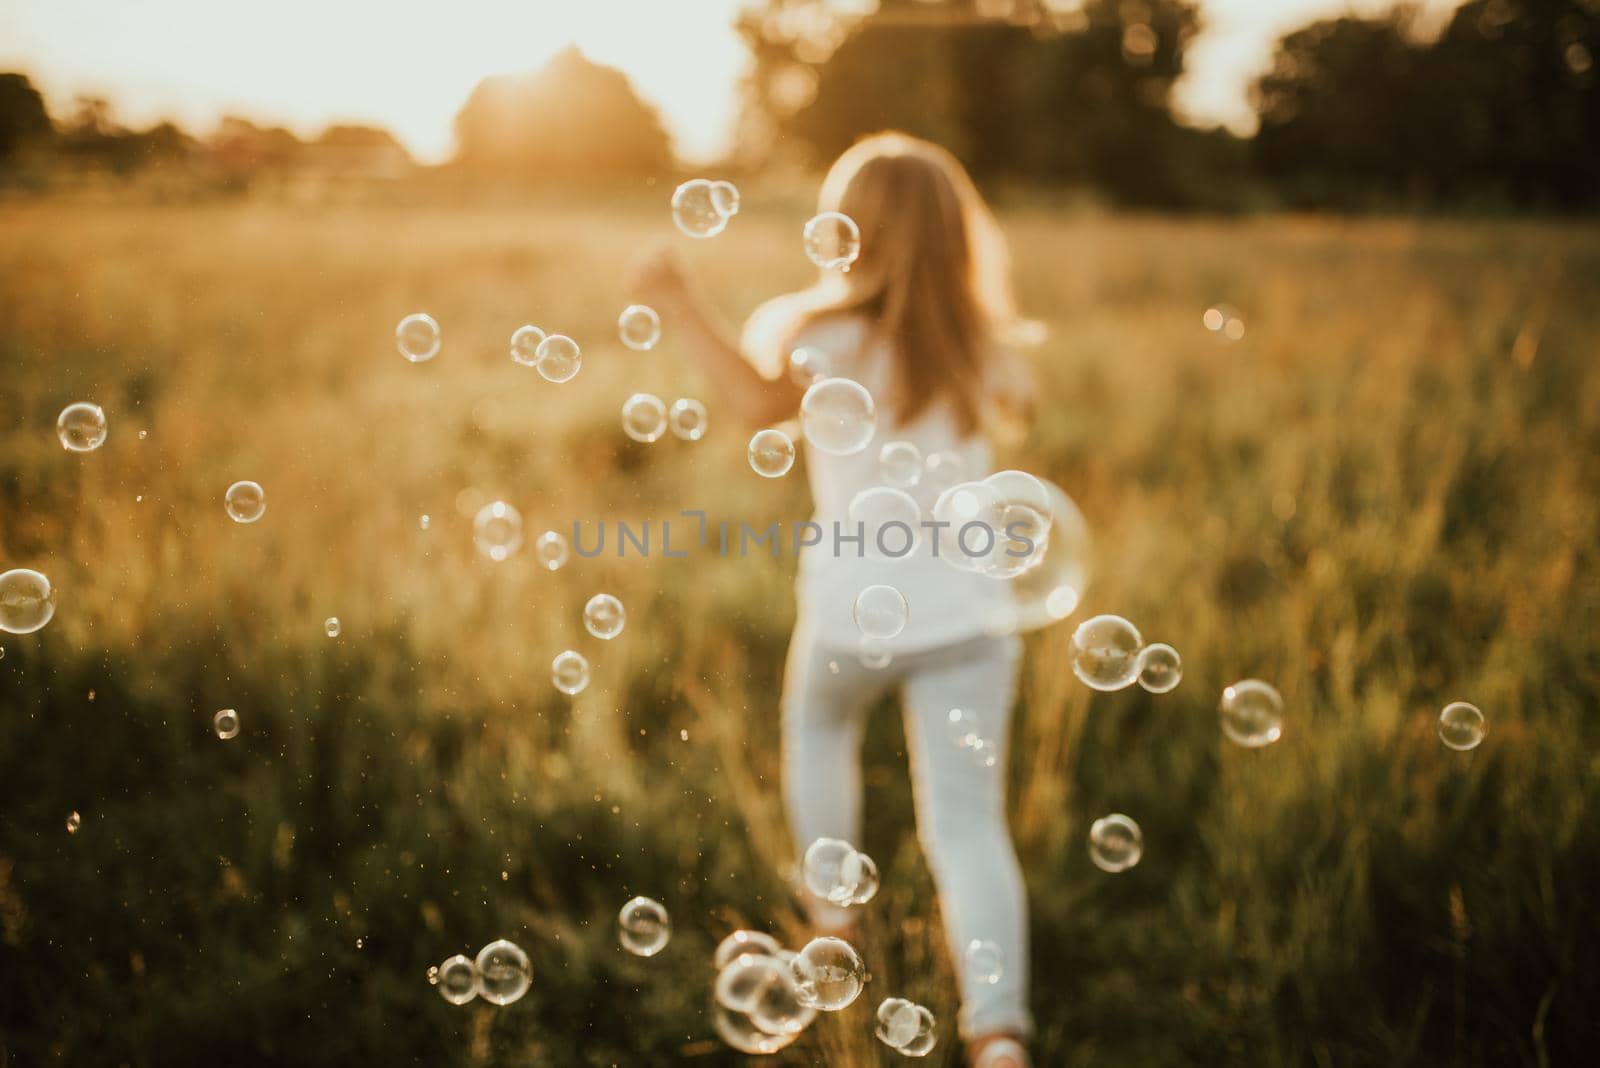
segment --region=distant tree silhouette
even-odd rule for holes
[[[1525,206],[1576,207],[1600,203],[1600,102],[1595,67],[1600,51],[1600,6],[1580,0],[1473,0],[1457,10],[1435,42],[1418,42],[1413,14],[1404,8],[1378,19],[1343,18],[1314,23],[1281,39],[1272,68],[1255,87],[1261,126],[1254,146],[1257,163],[1292,199],[1312,203],[1345,203],[1376,195],[1417,200],[1491,196]]]
[[[1146,203],[1182,199],[1181,170],[1163,165],[1199,135],[1176,128],[1169,110],[1170,87],[1182,72],[1184,51],[1198,24],[1194,6],[1186,0],[1091,0],[1065,14],[1040,0],[942,0],[885,0],[865,17],[845,18],[823,0],[769,0],[747,12],[739,25],[756,61],[748,89],[747,133],[753,146],[783,146],[814,165],[826,162],[866,132],[893,126],[938,141],[959,156],[977,175],[1091,183],[1126,201]]]
[[[0,167],[13,160],[29,149],[45,145],[53,138],[54,130],[41,95],[33,86],[27,76],[19,73],[0,73]]]
[[[623,72],[595,63],[570,46],[533,73],[489,77],[477,85],[456,117],[457,163],[468,169],[524,179],[554,176],[639,174],[667,170],[672,164],[670,141],[655,110],[642,101]]]

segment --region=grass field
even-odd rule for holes
[[[0,641],[0,1064],[733,1064],[709,1028],[710,948],[741,923],[804,937],[784,881],[775,697],[792,609],[789,561],[589,559],[541,572],[526,552],[497,566],[473,554],[470,515],[495,496],[521,507],[532,534],[580,519],[803,519],[803,472],[769,483],[746,468],[745,439],[666,332],[654,353],[624,351],[613,330],[629,260],[670,226],[661,197],[482,207],[234,202],[172,206],[13,201],[0,206],[0,563],[41,568],[59,588],[59,614],[41,633]],[[1095,531],[1094,579],[1078,616],[1113,610],[1183,651],[1187,675],[1174,694],[1092,694],[1066,668],[1067,624],[1031,636],[1010,771],[1015,830],[1031,893],[1041,1065],[1574,1065],[1600,1043],[1600,302],[1600,227],[1590,223],[1121,219],[1022,206],[1006,211],[1024,309],[1047,322],[1038,420],[1004,457],[1066,487]],[[884,709],[868,730],[866,847],[885,871],[861,944],[874,976],[857,1006],[812,1028],[781,1063],[889,1064],[871,1035],[871,1008],[891,993],[928,1003],[943,1025],[930,1065],[957,1064],[952,973],[914,831],[899,725]],[[808,277],[796,236],[804,207],[754,194],[726,234],[687,250],[731,316]],[[533,991],[513,1007],[447,1006],[425,980],[427,967],[502,936],[533,956]],[[1233,748],[1217,731],[1217,693],[1247,675],[1275,680],[1289,706],[1283,741],[1260,752]],[[713,427],[704,441],[633,445],[618,430],[619,402],[635,388],[705,399]],[[583,373],[558,387],[506,359],[506,337],[525,320],[570,333],[586,346]],[[639,961],[616,948],[614,913],[639,892],[666,902],[676,931],[663,955]],[[1090,865],[1087,825],[1112,810],[1143,824],[1144,862],[1118,877]],[[55,443],[55,413],[77,398],[103,404],[112,430],[102,450],[74,456]],[[1460,698],[1486,710],[1488,741],[1470,754],[1445,750],[1434,733],[1439,707]],[[443,324],[443,353],[420,366],[394,354],[394,322],[421,308]],[[582,634],[581,603],[602,588],[626,602],[627,632],[609,644]],[[550,657],[570,645],[592,657],[595,684],[574,700],[551,688]],[[267,487],[266,519],[248,528],[227,520],[222,490],[243,477]],[[1202,309],[1220,299],[1241,308],[1248,330],[1230,345],[1200,327]],[[215,739],[212,712],[239,709],[241,736]]]

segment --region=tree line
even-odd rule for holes
[[[1250,137],[1186,126],[1174,115],[1173,92],[1202,23],[1196,0],[882,0],[869,10],[825,0],[763,0],[743,9],[737,24],[752,57],[731,168],[822,167],[860,135],[886,128],[904,129],[946,144],[983,181],[1086,188],[1117,204],[1170,208],[1480,206],[1569,211],[1600,206],[1600,0],[1466,0],[1439,24],[1406,4],[1372,17],[1345,16],[1313,22],[1279,39],[1270,68],[1251,88],[1259,129]],[[454,171],[511,183],[671,175],[675,165],[665,126],[623,75],[568,48],[536,72],[484,79],[456,115]],[[116,125],[104,100],[80,100],[77,113],[56,123],[25,76],[0,74],[0,173],[79,165],[125,175],[149,167],[202,165],[240,180],[283,169],[404,175],[413,165],[393,136],[373,127],[335,126],[307,143],[287,131],[231,118],[203,141],[168,123],[137,132]]]

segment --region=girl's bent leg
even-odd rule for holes
[[[890,685],[890,673],[869,671],[855,657],[819,646],[803,625],[793,635],[786,664],[782,708],[784,798],[794,846],[800,856],[817,837],[836,837],[859,844],[861,812],[860,748],[865,707]],[[811,898],[810,909],[814,922],[827,929],[842,929],[851,919],[844,910]]]
[[[1026,895],[1005,815],[1006,752],[1021,642],[1014,638],[982,639],[918,657],[908,668],[904,686],[906,733],[911,756],[919,835],[938,888],[951,952],[957,969],[962,1002],[959,1030],[967,1040],[1002,1033],[1025,1037],[1032,1033],[1032,1018],[1027,1005],[1028,948]],[[992,943],[999,951],[1001,967],[997,982],[974,972],[967,962],[967,948],[974,942]],[[975,716],[985,745],[982,749],[959,744],[948,717],[953,707]]]

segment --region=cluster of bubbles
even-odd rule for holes
[[[658,396],[641,392],[632,395],[624,402],[621,412],[622,427],[628,437],[639,443],[652,443],[660,439],[670,430],[674,436],[686,441],[698,441],[706,434],[708,415],[705,406],[698,400],[691,398],[678,398],[669,408]]]
[[[724,180],[710,180],[701,178],[688,180],[677,187],[671,199],[672,217],[677,228],[688,237],[703,239],[715,236],[724,230],[733,216],[739,212],[740,196],[737,187]]]
[[[650,957],[660,952],[669,942],[671,935],[671,923],[667,910],[659,901],[645,896],[636,896],[624,904],[618,913],[618,940],[622,948],[635,956]]]
[[[876,1011],[875,1034],[885,1045],[907,1057],[920,1058],[928,1055],[935,1046],[937,1037],[935,1016],[926,1007],[903,998],[889,997],[881,1002]]]
[[[464,1005],[478,997],[499,1007],[512,1004],[524,996],[531,987],[532,975],[531,963],[525,951],[509,940],[500,939],[483,946],[475,959],[459,954],[450,957],[429,971],[429,980],[439,991],[442,998],[453,1005]]]
[[[823,1012],[838,1012],[856,1002],[868,979],[864,963],[852,945],[834,936],[815,937],[797,952],[789,952],[768,934],[741,929],[727,936],[718,946],[712,959],[717,975],[713,988],[713,1024],[724,1041],[740,1052],[764,1054],[776,1052],[788,1045]],[[934,1024],[930,1013],[925,1030],[931,1035]],[[925,1040],[927,1050],[933,1042]]]
[[[1123,617],[1104,613],[1086,620],[1077,627],[1071,638],[1071,665],[1078,678],[1092,689],[1105,692],[1120,690],[1137,682],[1150,693],[1166,693],[1177,687],[1182,675],[1181,660],[1176,650],[1164,643],[1145,644],[1137,628]]]
[[[879,870],[872,858],[846,841],[838,838],[822,837],[812,842],[803,855],[801,877],[807,892],[836,906],[864,905],[876,895],[880,884]]]
[[[1202,316],[1202,323],[1206,330],[1228,341],[1236,341],[1243,338],[1245,331],[1244,321],[1236,309],[1226,304],[1218,304],[1207,308]]]

